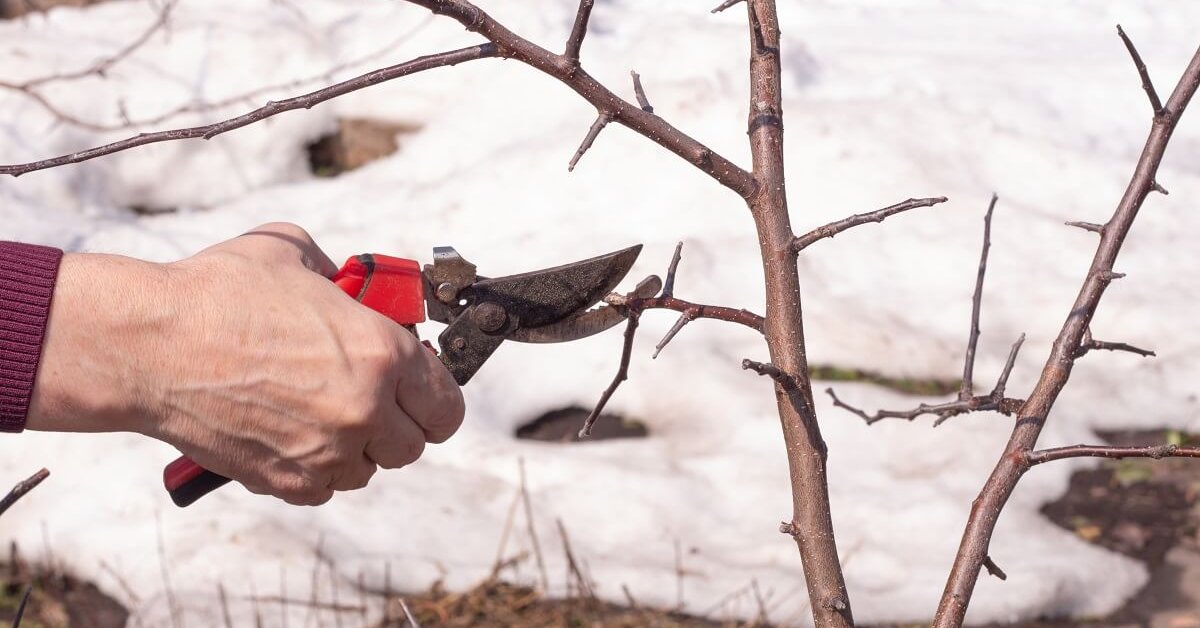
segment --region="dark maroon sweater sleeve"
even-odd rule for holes
[[[59,249],[0,241],[0,432],[19,432],[24,428],[32,394],[47,323],[53,291],[63,253]]]

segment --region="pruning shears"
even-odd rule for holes
[[[477,275],[477,266],[467,261],[453,247],[435,247],[432,262],[422,269],[417,261],[369,253],[351,257],[332,279],[339,288],[364,305],[379,312],[416,334],[415,325],[429,319],[448,325],[438,338],[440,359],[460,386],[465,385],[505,340],[530,343],[565,343],[599,333],[623,321],[626,316],[613,307],[591,308],[613,291],[630,270],[642,249],[640,245],[566,265],[509,276],[488,278]],[[204,468],[187,457],[180,457],[164,469],[164,484],[175,504],[184,508],[231,480]],[[642,281],[634,291],[634,296],[651,297],[661,288],[661,281],[653,275]]]

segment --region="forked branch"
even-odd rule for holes
[[[1012,346],[1008,358],[991,392],[986,395],[975,396],[973,380],[977,346],[980,333],[980,317],[984,282],[991,242],[990,238],[992,219],[998,196],[993,195],[984,219],[984,231],[982,249],[972,299],[972,311],[962,379],[957,400],[938,404],[920,404],[916,408],[901,411],[879,410],[873,414],[843,402],[830,387],[825,390],[835,405],[860,417],[869,425],[884,419],[902,419],[910,421],[925,415],[936,415],[935,427],[953,417],[973,412],[994,411],[1007,415],[1013,414],[1024,401],[1005,397],[1006,386],[1019,351],[1025,339],[1023,333]]]
[[[975,501],[933,623],[936,628],[958,627],[962,624],[979,575],[983,567],[999,515],[1028,466],[1027,458],[1034,449],[1052,407],[1068,381],[1078,353],[1103,294],[1118,273],[1113,272],[1115,261],[1147,196],[1156,189],[1155,177],[1178,121],[1200,86],[1200,50],[1197,50],[1165,105],[1156,108],[1152,127],[1131,179],[1113,214],[1100,232],[1100,243],[1077,296],[1058,335],[1036,386],[1018,412],[1012,435],[996,466]],[[1122,36],[1142,74],[1144,87],[1149,85],[1149,79],[1131,42]],[[1080,452],[1099,453],[1099,448],[1085,448]]]

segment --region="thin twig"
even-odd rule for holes
[[[492,574],[491,578],[496,578],[499,574],[501,568],[505,561],[504,556],[506,552],[508,539],[514,524],[516,511],[521,501],[522,496],[522,492],[519,488],[514,494],[513,499],[508,510],[504,525],[498,545],[497,553],[493,565]]]
[[[768,376],[784,387],[794,387],[794,381],[785,373],[771,363],[758,362],[750,359],[744,359],[742,362],[742,369],[753,371],[761,376]]]
[[[568,167],[568,172],[573,172],[576,166],[585,153],[590,149],[600,133],[609,123],[612,119],[610,115],[602,112],[598,116],[589,129],[582,142],[570,161]]]
[[[1142,82],[1142,86],[1148,97],[1152,106],[1153,111],[1156,116],[1162,112],[1163,108],[1161,101],[1153,84],[1147,68],[1135,46],[1131,40],[1126,34],[1121,26],[1117,24],[1117,31],[1132,59],[1134,63]]]
[[[674,290],[678,268],[681,261],[681,254],[683,246],[683,242],[679,241],[676,246],[665,277],[662,290],[659,297],[674,297]]]
[[[404,63],[373,71],[307,94],[269,103],[248,113],[213,124],[188,128],[140,134],[102,146],[30,163],[0,166],[0,175],[18,176],[30,172],[85,161],[143,145],[185,139],[209,139],[287,111],[307,109],[334,98],[381,83],[431,69],[455,65],[459,63],[498,56],[497,46],[491,42],[457,50],[425,56]]]
[[[403,597],[398,598],[399,604],[406,620],[411,628],[421,628],[420,624],[416,619]]]
[[[1005,397],[1005,389],[1019,351],[1025,339],[1024,333],[1012,346],[1004,368],[998,378],[996,384],[991,393],[937,404],[920,403],[916,408],[902,411],[888,410],[878,410],[873,415],[842,401],[831,388],[826,388],[826,392],[831,398],[835,406],[842,408],[860,417],[869,425],[885,419],[901,419],[911,421],[921,416],[932,415],[938,417],[934,424],[935,428],[952,417],[973,412],[993,411],[1012,416],[1024,401]]]
[[[23,594],[15,613],[11,624],[12,628],[20,628],[27,605],[33,590],[33,585],[28,585]]]
[[[662,351],[688,323],[694,320],[694,315],[692,310],[687,310],[682,313],[673,325],[655,347],[655,351],[652,355],[652,359],[656,359]]]
[[[579,433],[579,438],[584,438],[590,435],[594,424],[613,395],[622,383],[627,380],[633,345],[641,314],[630,311],[628,315],[620,364],[617,373],[609,386],[605,389],[596,405],[585,421]]]
[[[541,578],[542,591],[549,591],[548,573],[538,539],[531,501],[527,486],[524,458],[518,458],[520,490],[524,504],[524,510],[527,524],[527,528],[534,551]]]
[[[1144,349],[1125,343],[1101,341],[1093,339],[1090,328],[1088,328],[1075,355],[1076,358],[1081,357],[1094,350],[1120,351],[1132,353],[1145,357],[1156,357],[1156,353],[1150,350]]]
[[[635,71],[631,71],[630,73],[632,78],[636,99],[640,108],[648,113],[654,113],[654,108],[649,102],[642,83],[640,75]]]
[[[28,478],[16,484],[4,498],[0,499],[0,515],[2,515],[18,501],[49,477],[50,473],[47,469],[43,468]]]
[[[964,361],[964,368],[960,391],[958,397],[960,401],[970,399],[973,395],[973,372],[978,340],[981,332],[980,325],[980,318],[983,290],[991,241],[990,236],[993,213],[998,199],[997,195],[993,194],[984,219],[985,224],[982,248],[972,300],[972,310],[969,335]]]
[[[575,578],[580,594],[587,599],[596,599],[591,585],[587,578],[581,569],[572,549],[567,532],[561,518],[556,518],[556,524],[562,540],[563,544],[564,553],[567,558],[569,573]]]
[[[1104,230],[1104,225],[1094,223],[1079,221],[1071,221],[1064,223],[1068,226],[1071,226],[1083,229],[1094,233],[1103,234]]]
[[[853,227],[869,223],[880,223],[889,217],[912,209],[936,205],[947,201],[947,197],[935,197],[933,198],[910,199],[882,209],[866,213],[854,215],[822,226],[794,239],[792,245],[794,251],[799,252],[818,241],[827,238],[831,238]]]
[[[594,4],[594,0],[580,0],[580,2],[571,33],[566,44],[564,55],[568,60],[578,65],[580,58],[580,50],[584,39],[586,35],[591,12]]]
[[[1200,458],[1200,447],[1183,447],[1171,444],[1143,447],[1094,446],[1080,444],[1027,452],[1024,458],[1030,466],[1063,459],[1082,457],[1097,457],[1110,459],[1141,458],[1161,459],[1174,457],[1181,458]]]
[[[715,14],[723,11],[745,0],[724,0],[720,5],[710,11],[711,13]]]

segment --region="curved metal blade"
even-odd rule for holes
[[[597,309],[585,311],[569,317],[559,322],[540,327],[519,329],[508,339],[527,343],[555,343],[571,341],[594,335],[613,327],[627,319],[618,309],[608,306],[603,306]],[[652,298],[662,289],[662,280],[657,276],[651,275],[641,281],[629,295],[633,298]]]
[[[503,307],[511,323],[516,323],[513,330],[535,328],[557,323],[594,305],[615,288],[630,270],[642,248],[641,244],[623,250],[581,261],[552,268],[504,277],[487,279],[476,282],[461,294],[470,304],[493,303]]]

